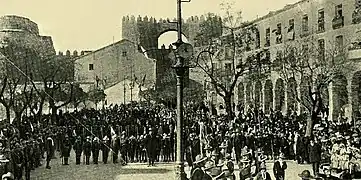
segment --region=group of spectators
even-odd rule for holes
[[[44,157],[46,161],[46,167],[50,168],[52,159],[58,151],[64,165],[68,165],[69,158],[76,158],[76,164],[81,164],[81,156],[83,156],[83,163],[90,164],[90,159],[92,155],[94,164],[98,164],[99,153],[101,153],[103,163],[108,163],[108,154],[114,163],[118,163],[118,159],[124,165],[130,162],[148,162],[148,166],[153,166],[157,162],[173,162],[175,158],[176,131],[175,126],[175,109],[161,105],[132,103],[125,105],[112,105],[101,110],[87,109],[71,112],[60,112],[56,115],[24,116],[21,123],[12,124],[2,121],[0,139],[0,162],[3,173],[11,172],[15,179],[21,179],[25,171],[25,179],[30,179],[30,172],[41,165]],[[360,146],[359,129],[343,120],[342,115],[336,122],[329,122],[320,117],[313,129],[313,136],[305,136],[306,128],[307,114],[296,115],[296,112],[285,115],[278,111],[270,111],[266,114],[261,110],[253,108],[245,109],[241,107],[237,108],[237,114],[235,118],[229,121],[225,115],[217,115],[211,111],[203,104],[191,105],[187,104],[185,109],[184,122],[185,159],[189,167],[201,167],[206,156],[213,157],[224,162],[235,162],[240,168],[240,176],[245,178],[245,162],[254,162],[257,166],[256,171],[250,174],[256,175],[265,169],[261,162],[280,159],[294,160],[298,163],[313,163],[314,175],[318,175],[320,165],[324,162],[331,162],[331,168],[343,170],[355,171],[359,154]],[[223,176],[221,170],[211,176]],[[73,149],[76,157],[69,157]],[[227,169],[232,169],[231,165],[228,163]],[[281,161],[280,170],[284,168]],[[232,173],[225,173],[233,177]],[[276,174],[281,171],[275,170]],[[217,165],[218,161],[212,164]]]

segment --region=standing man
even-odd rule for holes
[[[103,161],[104,164],[107,164],[108,157],[110,148],[110,142],[108,136],[104,136],[102,146],[101,144],[102,149],[102,153]]]
[[[32,149],[31,151],[32,146],[31,148],[31,142],[29,141],[25,141],[24,146],[23,152],[24,154],[24,160],[25,174],[25,178],[26,180],[30,180],[31,163],[32,154],[31,153]]]
[[[274,175],[276,179],[277,180],[285,180],[285,171],[287,168],[287,164],[284,160],[283,162],[284,156],[284,155],[282,152],[279,156],[279,157],[278,161],[275,162],[273,168]]]
[[[265,164],[261,164],[260,169],[260,173],[259,171],[255,178],[255,180],[271,180],[271,176],[270,175],[266,170],[266,166]]]
[[[23,152],[22,148],[24,148],[19,144],[21,143],[16,142],[15,147],[16,148],[12,151],[11,156],[13,164],[15,180],[20,180],[22,179],[23,169],[23,163],[24,159]]]
[[[120,140],[118,135],[117,137],[116,133],[112,138],[112,142],[113,158],[113,163],[118,163],[117,158],[118,160],[118,155],[120,147]]]
[[[93,161],[94,164],[98,164],[98,160],[100,148],[100,144],[99,139],[98,137],[95,137],[92,144]]]
[[[50,162],[52,158],[54,155],[55,148],[55,144],[53,138],[51,137],[55,134],[53,134],[50,132],[49,131],[48,136],[46,140],[46,162],[47,160],[46,167],[47,169],[51,169],[50,164]]]
[[[68,162],[69,157],[70,155],[71,147],[71,143],[68,135],[66,134],[64,139],[61,144],[61,150],[62,156],[64,160],[64,164],[62,165],[69,165]]]
[[[155,166],[155,162],[157,154],[157,146],[159,142],[158,143],[158,139],[156,135],[156,134],[153,129],[150,128],[149,130],[149,134],[147,135],[146,142],[147,155],[149,160],[148,163],[148,167],[153,166]]]
[[[87,136],[86,141],[83,146],[85,158],[86,158],[86,165],[89,165],[90,164],[89,161],[91,155],[92,145],[91,139],[90,136]]]
[[[79,165],[80,163],[81,156],[83,148],[82,145],[81,138],[82,137],[78,136],[74,144],[74,148],[73,146],[76,156],[76,165]]]
[[[314,174],[314,176],[318,177],[319,167],[321,159],[321,146],[314,140],[316,139],[310,139],[310,143],[308,147],[309,160],[312,165],[313,170]]]
[[[128,150],[128,140],[126,136],[126,132],[124,130],[121,134],[120,141],[120,151],[121,157],[124,162],[123,164],[126,165],[128,162],[127,154]]]

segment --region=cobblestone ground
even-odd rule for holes
[[[70,161],[68,166],[61,165],[61,159],[57,156],[59,158],[51,160],[51,169],[45,169],[44,165],[37,169],[31,173],[31,179],[38,180],[48,179],[55,180],[63,180],[67,179],[72,180],[102,180],[106,179],[123,180],[170,180],[174,179],[174,168],[173,164],[169,163],[165,163],[157,164],[156,167],[147,167],[147,164],[143,163],[131,163],[125,166],[121,166],[118,162],[118,164],[108,163],[110,164],[104,164],[101,162],[97,165],[92,164],[88,165],[80,164],[82,165],[75,165],[75,159],[74,152],[72,152]],[[286,172],[286,180],[299,180],[298,174],[307,168],[312,173],[312,169],[310,165],[299,165],[292,161],[287,161],[288,165],[288,168]],[[272,171],[273,163],[268,161],[267,166],[267,170],[271,175],[272,179],[274,179]],[[190,168],[186,167],[185,169],[189,178],[189,172]],[[238,174],[238,167],[236,167],[236,174],[237,180],[239,179]]]

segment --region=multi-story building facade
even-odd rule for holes
[[[270,13],[251,22],[249,26],[256,26],[258,30],[254,43],[250,45],[244,57],[262,51],[266,52],[265,55],[271,62],[280,57],[285,50],[287,42],[303,39],[309,37],[317,43],[320,48],[348,47],[346,55],[348,59],[353,59],[357,70],[345,74],[337,80],[332,81],[327,88],[327,94],[324,98],[329,108],[329,119],[336,119],[342,108],[346,107],[346,116],[351,119],[361,108],[361,95],[360,91],[361,83],[361,67],[358,61],[361,57],[361,50],[356,46],[351,47],[351,43],[357,41],[357,37],[360,38],[358,32],[361,28],[361,2],[357,0],[303,0],[291,5],[287,5],[282,9]],[[235,93],[235,101],[247,105],[254,104],[256,100],[260,107],[266,112],[271,108],[275,110],[280,110],[285,114],[291,105],[294,111],[302,112],[302,104],[295,102],[295,98],[289,93],[288,88],[296,87],[299,98],[304,90],[300,79],[295,79],[291,81],[285,81],[277,71],[271,70],[267,78],[263,80],[251,81],[246,76],[241,78]]]
[[[81,84],[86,91],[92,86],[103,86],[107,88],[125,80],[125,79],[129,80],[137,78],[139,83],[145,76],[144,86],[149,87],[153,85],[155,80],[155,61],[152,59],[146,58],[143,53],[139,52],[137,44],[134,43],[128,40],[119,41],[91,52],[81,55],[75,59],[75,81]]]

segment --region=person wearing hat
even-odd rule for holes
[[[15,179],[14,175],[10,172],[6,172],[8,173],[2,175],[2,180],[14,180]]]
[[[213,165],[211,161],[207,161],[204,166],[204,172],[203,179],[201,180],[213,180],[212,175],[211,169],[214,167],[214,163]]]
[[[54,155],[55,147],[55,143],[52,137],[54,135],[51,133],[49,133],[45,144],[47,145],[45,146],[46,152],[46,167],[47,169],[51,169],[50,164],[50,162],[52,158]]]
[[[93,162],[94,164],[98,164],[99,152],[101,147],[99,146],[101,146],[100,141],[98,137],[94,137],[92,144],[92,148]]]
[[[61,144],[61,152],[63,159],[64,163],[63,161],[64,164],[62,165],[69,165],[68,163],[69,155],[70,157],[71,146],[71,142],[68,135],[65,135],[65,137]]]
[[[24,162],[25,178],[26,180],[30,179],[31,164],[32,160],[31,161],[32,157],[32,148],[31,143],[30,141],[26,141],[26,144],[24,144],[24,150],[23,148],[24,158]]]
[[[126,136],[126,132],[124,131],[122,131],[120,138],[120,150],[121,160],[123,161],[123,165],[127,164],[128,162],[128,160],[127,155],[129,146],[128,145],[128,137]]]
[[[23,148],[20,144],[19,142],[16,142],[14,146],[15,146],[14,149],[11,154],[11,157],[13,165],[15,179],[21,179],[23,174],[23,164],[24,159]]]
[[[255,157],[256,161],[255,159],[256,169],[256,173],[258,173],[260,169],[261,164],[264,164],[267,158],[264,154],[264,152],[260,149],[262,148],[258,148],[256,152],[255,153]]]
[[[91,164],[89,162],[91,154],[92,146],[91,137],[89,136],[88,135],[84,144],[83,143],[83,147],[85,158],[85,164],[87,165]]]
[[[202,180],[204,175],[204,171],[201,168],[204,164],[206,160],[207,159],[201,156],[202,155],[197,155],[194,162],[193,161],[193,166],[190,172],[191,178],[189,179],[194,180]]]
[[[159,144],[159,140],[154,130],[150,128],[149,134],[147,135],[145,139],[146,143],[146,148],[148,159],[148,167],[153,166],[155,166],[155,161],[157,157],[157,152]]]
[[[273,170],[274,175],[276,179],[277,180],[285,180],[285,171],[287,168],[287,164],[284,160],[283,162],[284,156],[284,155],[282,152],[279,156],[278,160],[274,163]]]
[[[243,147],[245,141],[245,137],[240,132],[239,128],[236,128],[235,130],[235,134],[233,138],[233,145],[236,156],[236,158],[237,164],[238,162],[241,158],[241,151]]]
[[[310,143],[308,147],[309,161],[312,165],[314,176],[317,177],[319,173],[319,169],[321,158],[321,154],[322,152],[320,144],[317,141],[317,139],[310,139]]]
[[[106,135],[105,137],[104,135],[103,142],[101,145],[102,153],[103,163],[106,164],[107,164],[109,154],[110,146],[110,141],[108,136]]]
[[[206,144],[204,148],[204,149],[206,153],[206,157],[209,158],[211,157],[212,147],[208,144]]]
[[[339,166],[339,153],[340,149],[339,144],[336,138],[333,142],[333,144],[331,150],[331,164],[330,164],[332,169],[336,169],[335,168],[337,169]]]
[[[76,158],[76,165],[79,165],[80,163],[81,155],[83,150],[81,138],[82,137],[78,136],[75,141],[73,148],[75,152]]]
[[[111,146],[113,153],[112,152],[113,156],[113,162],[114,164],[118,163],[118,155],[120,147],[120,140],[119,136],[117,136],[116,134],[112,137],[111,142]]]
[[[306,170],[302,171],[302,173],[297,175],[303,180],[308,180],[313,179],[315,178],[311,175],[310,171]]]
[[[212,161],[214,164],[217,164],[219,159],[218,157],[219,155],[217,151],[215,150],[213,150],[211,154],[210,160],[208,161]]]
[[[271,180],[271,176],[270,175],[266,170],[266,166],[265,164],[261,164],[260,168],[260,172],[258,172],[255,178],[255,180]]]
[[[245,180],[251,177],[252,177],[251,168],[252,167],[250,163],[251,163],[251,162],[248,155],[243,155],[241,159],[240,158],[239,163],[238,165],[240,170],[239,174],[240,180]]]

